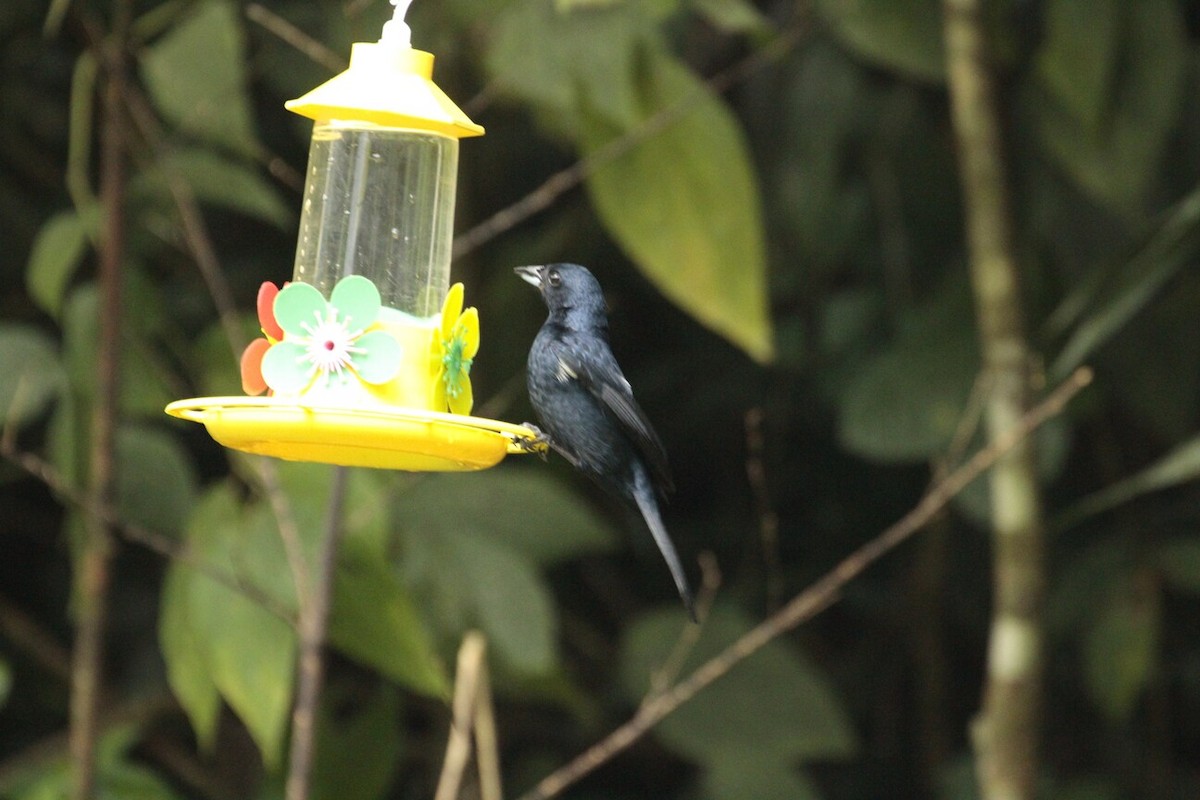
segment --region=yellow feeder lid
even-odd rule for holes
[[[476,124],[432,81],[434,55],[405,45],[386,40],[375,43],[361,42],[352,45],[350,65],[347,70],[299,98],[285,103],[287,109],[315,120],[341,120],[366,122],[388,127],[426,130],[457,138],[483,135],[484,128]]]

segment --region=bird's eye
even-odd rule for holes
[[[557,270],[550,270],[547,275],[547,281],[551,287],[558,287],[561,283],[561,276]]]

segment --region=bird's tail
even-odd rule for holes
[[[634,465],[634,486],[633,497],[654,539],[666,562],[688,614],[693,622],[697,621],[694,604],[694,598],[678,555],[661,518],[654,490],[646,470],[639,464]]]

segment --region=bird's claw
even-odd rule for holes
[[[534,435],[531,437],[521,437],[516,440],[517,446],[527,453],[536,453],[540,455],[543,460],[546,460],[550,445],[550,436],[528,421],[521,425],[531,431]]]

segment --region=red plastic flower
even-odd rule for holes
[[[268,387],[262,373],[262,363],[264,355],[270,347],[283,339],[283,331],[276,320],[274,312],[274,301],[281,288],[271,282],[263,282],[257,296],[257,313],[261,328],[265,338],[257,338],[247,346],[241,357],[240,368],[243,392],[254,397],[267,391]]]

